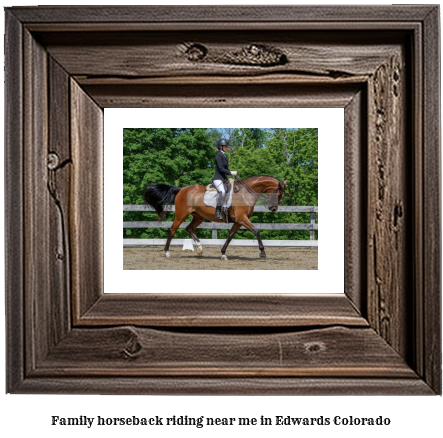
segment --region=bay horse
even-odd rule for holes
[[[172,238],[181,224],[191,214],[194,218],[185,229],[193,239],[198,255],[202,255],[203,247],[195,232],[196,228],[205,220],[216,222],[226,222],[215,218],[215,208],[206,206],[203,201],[206,188],[200,185],[193,185],[182,188],[165,184],[152,184],[145,189],[144,199],[147,204],[154,208],[160,221],[164,219],[166,212],[163,207],[169,204],[175,203],[175,218],[169,231],[167,240],[164,249],[166,258],[170,258],[169,248]],[[260,196],[266,193],[269,211],[276,212],[285,190],[287,180],[283,182],[274,177],[266,175],[257,175],[235,182],[235,187],[229,212],[230,219],[233,224],[228,237],[221,250],[223,260],[228,260],[226,250],[234,235],[242,226],[253,233],[257,238],[261,259],[266,259],[266,255],[259,231],[249,219],[253,213],[254,207]]]

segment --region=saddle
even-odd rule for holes
[[[228,195],[230,193],[231,189],[231,181],[234,186],[234,191],[236,194],[239,190],[238,186],[236,185],[234,180],[233,179],[229,179],[223,182],[223,183],[225,186],[225,191]],[[217,190],[215,186],[212,183],[206,186],[206,192],[217,192]]]
[[[226,218],[226,222],[233,222],[229,215],[228,209],[231,204],[233,192],[237,192],[235,183],[232,179],[231,181],[228,180],[224,182],[228,208],[221,209]],[[206,189],[203,200],[205,205],[216,208],[216,203],[218,191],[213,184],[209,184]]]

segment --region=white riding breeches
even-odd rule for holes
[[[213,184],[216,188],[219,193],[224,193],[222,194],[226,195],[225,187],[224,186],[223,181],[219,180],[215,180],[214,179]],[[226,200],[225,198],[225,202],[223,204],[223,208],[225,208],[227,207]]]

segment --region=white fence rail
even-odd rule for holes
[[[310,223],[254,223],[255,227],[260,230],[303,230],[310,231],[310,240],[263,240],[264,246],[318,246],[318,240],[315,239],[315,230],[319,230],[316,222],[317,206],[279,206],[277,213],[282,212],[289,212],[310,213]],[[230,229],[232,224],[209,222],[204,222],[198,227],[201,229],[212,229],[212,239],[200,239],[203,245],[218,246],[222,246],[226,240],[218,239],[217,230],[222,229]],[[172,222],[165,221],[161,222],[155,221],[123,221],[123,228],[171,228]],[[124,246],[147,246],[164,245],[167,239],[123,239]],[[123,205],[123,212],[135,211],[137,212],[148,211],[155,211],[152,207],[145,205]],[[258,246],[257,240],[233,239],[230,244],[234,246]],[[271,213],[266,206],[255,206],[254,212],[260,212]],[[171,245],[183,245],[186,239],[172,239]],[[175,211],[175,205],[164,206],[165,211]],[[190,224],[185,222],[180,225],[180,228],[184,228]]]

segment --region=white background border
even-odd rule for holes
[[[253,293],[344,293],[344,110],[340,108],[234,108],[227,109],[213,108],[198,109],[194,108],[116,109],[105,109],[104,197],[105,201],[105,293],[145,293],[154,290],[159,293],[170,293],[176,290],[179,281],[181,293],[196,293],[197,284],[210,284],[210,292],[197,288],[199,292],[226,293],[226,287],[235,294],[235,287],[244,292]],[[135,271],[123,270],[122,229],[122,190],[123,184],[122,165],[123,128],[158,128],[187,127],[219,128],[227,126],[237,128],[319,128],[319,269],[308,271],[299,270],[271,271],[267,270],[241,271],[230,271],[228,275],[224,275],[225,287],[215,288],[214,272],[200,269],[196,282],[196,271],[181,270],[175,273],[155,270]],[[177,264],[177,260],[164,258],[164,253],[158,248],[147,248],[146,251],[156,251],[165,264]],[[236,260],[220,261],[228,271]],[[261,263],[258,256],[259,250],[257,246],[257,266],[273,263],[271,259]],[[236,247],[230,246],[226,255],[235,254]],[[285,286],[276,290],[276,282]]]

